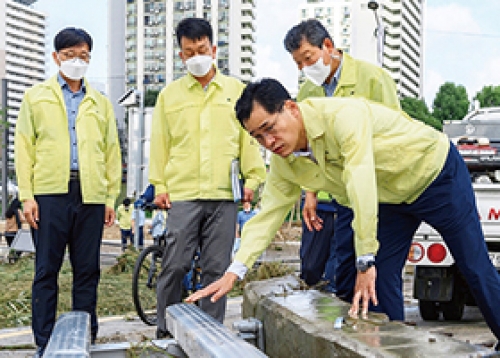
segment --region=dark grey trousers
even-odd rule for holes
[[[165,310],[167,306],[181,302],[182,298],[182,281],[185,275],[189,271],[193,257],[198,247],[200,247],[200,261],[202,282],[203,288],[220,278],[230,264],[235,232],[237,212],[237,204],[231,201],[219,201],[198,200],[190,201],[173,202],[168,213],[166,247],[162,262],[162,270],[158,278],[157,287],[157,305],[158,329],[166,330]],[[225,297],[212,304],[209,297],[200,301],[200,308],[207,313],[222,323],[225,315],[226,301]]]

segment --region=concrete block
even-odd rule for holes
[[[493,353],[489,349],[460,342],[448,337],[431,333],[425,330],[408,326],[400,322],[389,322],[385,315],[377,313],[369,313],[368,318],[355,320],[348,317],[348,312],[350,305],[330,294],[326,294],[313,290],[298,290],[299,284],[298,279],[292,276],[254,282],[245,287],[243,306],[243,317],[252,316],[260,320],[264,326],[266,354],[273,358],[348,357],[403,357],[407,358],[418,357],[486,357]],[[339,330],[333,327],[339,316],[345,322]]]

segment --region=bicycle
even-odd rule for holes
[[[166,240],[166,229],[157,229],[164,227],[165,219],[160,211],[153,219],[151,229],[153,236],[154,244],[144,249],[140,254],[137,259],[134,269],[132,281],[132,290],[134,305],[137,312],[142,321],[148,325],[154,326],[157,322],[156,307],[157,300],[156,289],[158,275],[161,271],[161,266]],[[192,261],[191,269],[186,275],[182,283],[183,291],[182,296],[184,298],[201,288],[201,270],[199,264],[199,253],[198,251]],[[143,210],[151,210],[156,209],[156,206],[149,204],[143,206]]]

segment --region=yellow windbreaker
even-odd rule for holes
[[[370,63],[355,59],[344,52],[342,68],[339,81],[332,97],[357,97],[366,98],[372,101],[381,103],[393,109],[401,109],[397,93],[395,82],[385,70]],[[326,97],[323,86],[317,86],[307,80],[301,87],[297,96],[297,101],[301,101],[307,98],[314,97]]]
[[[300,194],[302,186],[312,191],[323,190],[331,194],[342,205],[350,207],[354,212],[353,228],[355,235],[356,256],[378,252],[378,242],[376,238],[378,203],[410,203],[417,199],[439,174],[444,166],[450,143],[446,136],[421,122],[411,119],[403,111],[396,111],[380,104],[357,98],[312,98],[299,103],[306,130],[306,134],[317,164],[307,158],[291,155],[286,158],[273,155],[261,202],[261,211],[244,226],[241,246],[234,259],[250,268],[263,250],[267,247]]]
[[[56,75],[44,82],[36,85],[26,91],[17,120],[15,134],[15,164],[20,200],[32,199],[39,194],[67,194],[70,169],[70,139],[65,104],[61,88]],[[87,91],[79,107],[76,123],[77,140],[81,189],[84,203],[102,203],[112,208],[120,190],[121,178],[121,157],[115,117],[111,103],[108,99],[85,82]]]
[[[155,194],[169,193],[171,201],[180,201],[201,199],[208,200],[232,200],[230,169],[232,160],[239,158],[242,173],[246,181],[244,186],[254,190],[265,180],[265,167],[257,144],[241,126],[235,116],[234,106],[243,89],[244,85],[236,79],[223,75],[219,70],[205,91],[194,77],[189,74],[173,82],[163,89],[158,97],[153,116],[150,152],[149,182],[155,185]]]
[[[128,210],[126,210],[124,205],[122,204],[120,205],[119,205],[116,211],[116,217],[119,222],[119,225],[120,229],[126,230],[130,230],[131,228],[132,217],[132,213],[134,210],[133,205],[129,205]]]

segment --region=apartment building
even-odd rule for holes
[[[334,41],[336,48],[340,49],[347,53],[350,53],[351,43],[351,9],[353,2],[349,0],[308,0],[306,4],[301,5],[300,10],[300,21],[306,20],[311,18],[315,18],[321,21],[331,36]]]
[[[180,51],[175,34],[175,29],[179,21],[186,17],[198,17],[208,19],[214,30],[214,43],[217,47],[217,65],[221,71],[247,82],[254,76],[255,54],[255,0],[129,0],[125,2],[116,0],[108,0],[109,16],[109,35],[113,35],[113,41],[109,41],[108,64],[111,79],[108,85],[108,92],[113,104],[130,87],[147,90],[159,90],[169,83],[185,74],[184,66],[178,55]],[[120,33],[123,33],[124,45],[116,43]],[[119,78],[119,70],[123,77]],[[116,108],[118,114],[122,110]],[[124,16],[120,21],[119,16]]]
[[[35,10],[31,6],[37,0],[0,0],[0,79],[7,79],[7,119],[10,125],[7,147],[9,158],[9,166],[12,170],[14,133],[15,122],[17,117],[25,90],[35,84],[44,80],[46,69],[45,65],[46,59],[45,51],[46,31],[46,18],[44,14]]]
[[[377,14],[384,29],[384,41],[382,61],[382,67],[387,70],[396,82],[399,96],[421,98],[423,94],[423,20],[425,4],[425,0],[377,0],[378,6]],[[380,65],[377,55],[377,24],[374,11],[368,7],[369,0],[309,0],[300,7],[300,19],[317,18],[322,22],[332,36],[337,47],[357,58]]]

